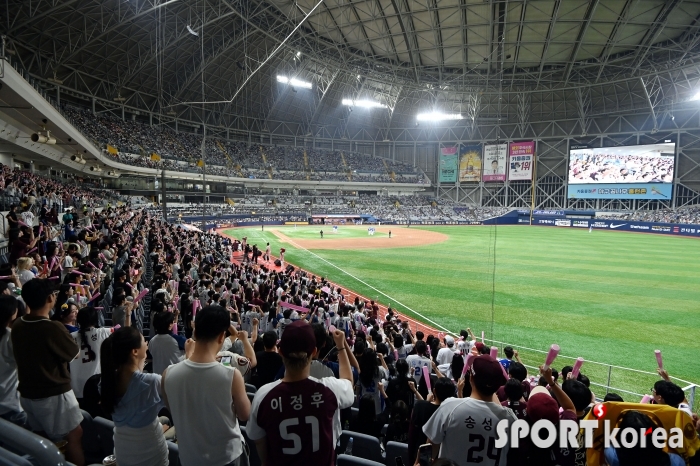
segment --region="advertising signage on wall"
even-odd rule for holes
[[[463,145],[459,145],[459,155],[460,159],[459,164],[459,182],[478,182],[481,180],[482,164],[482,148],[478,145],[473,146]]]
[[[458,146],[446,147],[441,148],[440,164],[439,181],[442,183],[449,182],[453,183],[457,181],[458,157],[459,159],[458,150]]]
[[[508,146],[507,144],[500,144],[496,145],[485,145],[484,150],[484,160],[482,177],[482,181],[486,182],[505,181],[506,177],[506,173]]]
[[[535,149],[535,145],[534,141],[527,141],[525,142],[513,142],[509,144],[509,162],[508,179],[512,181],[523,180],[532,180],[533,165]]]

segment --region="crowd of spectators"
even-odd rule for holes
[[[312,181],[349,181],[395,183],[429,183],[428,179],[413,166],[360,153],[297,147],[288,147],[246,143],[207,138],[204,149],[205,171],[212,175],[261,179],[307,180]],[[108,145],[118,150],[118,154],[108,153],[117,162],[147,168],[196,173],[201,173],[202,168],[196,163],[202,158],[202,136],[193,133],[173,130],[159,125],[153,126],[133,120],[124,120],[108,113],[93,114],[86,110],[66,105],[62,110],[74,126],[104,150]],[[156,154],[160,160],[152,160],[151,154]]]
[[[700,224],[700,206],[694,205],[692,206],[686,206],[673,209],[662,209],[650,211],[638,211],[619,214],[614,213],[608,214],[600,212],[596,212],[596,218],[611,218],[617,220],[622,220],[663,223],[692,224]]]
[[[250,195],[236,201],[235,205],[223,204],[207,204],[206,211],[208,216],[223,218],[248,214],[255,214],[259,216],[273,217],[278,221],[290,221],[287,216],[292,215],[305,221],[310,215],[341,214],[352,216],[370,216],[383,223],[390,222],[413,222],[448,221],[477,222],[503,215],[511,209],[505,208],[474,208],[446,199],[417,195],[400,197],[363,195],[357,196]],[[203,211],[201,204],[170,204],[167,218],[174,222],[178,217],[201,216]],[[251,217],[257,222],[261,221],[259,217]],[[300,217],[303,212],[307,217]]]
[[[263,465],[335,465],[337,452],[363,458],[374,457],[393,442],[404,445],[409,464],[452,465],[584,465],[590,450],[558,447],[543,448],[524,438],[519,447],[495,447],[497,423],[522,420],[531,425],[540,420],[581,422],[592,417],[591,408],[596,401],[589,378],[567,366],[558,371],[544,366],[530,374],[516,351],[506,346],[500,359],[468,328],[454,335],[416,331],[393,311],[353,295],[322,278],[284,264],[284,250],[271,251],[268,245],[185,229],[160,219],[155,209],[136,209],[126,205],[79,211],[60,219],[58,229],[44,220],[22,224],[5,265],[0,268],[0,417],[64,445],[65,459],[78,466],[92,462],[95,446],[83,441],[84,429],[94,428],[80,410],[114,424],[112,436],[114,459],[118,465],[169,465],[172,442],[177,442],[179,463],[184,466],[244,465],[258,457]],[[696,445],[700,421],[691,412],[681,388],[660,368],[661,379],[653,385],[653,404],[635,404],[621,415],[621,426],[669,428],[681,423],[687,441]],[[607,465],[686,464],[677,453],[692,455],[695,447],[669,453],[656,447],[636,448],[623,443],[603,451]],[[7,173],[29,192],[51,182],[26,173]],[[92,195],[75,187],[51,184],[61,198]],[[605,398],[612,416],[622,398],[609,392]],[[425,208],[422,198],[403,199],[407,208]]]

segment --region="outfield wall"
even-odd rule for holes
[[[560,218],[541,216],[533,216],[531,225],[570,228],[582,228],[586,229],[590,228],[598,230],[602,229],[671,235],[700,237],[700,225],[686,224],[657,223],[606,219],[576,219]],[[521,217],[517,219],[519,224],[530,224],[530,217]]]

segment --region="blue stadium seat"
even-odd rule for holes
[[[405,466],[411,466],[409,456],[408,444],[403,443],[391,441],[386,444],[386,466],[396,466],[395,457],[401,457]]]
[[[257,391],[257,387],[254,385],[247,383],[245,383],[246,392],[255,394]]]
[[[379,462],[373,461],[358,457],[342,454],[337,457],[337,461],[336,466],[384,466],[384,464]]]
[[[10,452],[25,458],[31,458],[31,463],[35,466],[62,466],[67,464],[63,456],[58,449],[52,442],[10,422],[0,418],[0,448],[4,448]]]
[[[27,458],[23,457],[4,449],[5,448],[0,448],[0,466],[33,466],[31,462]]]
[[[375,437],[347,430],[343,430],[340,439],[340,445],[338,451],[344,453],[347,445],[348,440],[351,436],[353,439],[353,443],[352,456],[362,458],[384,464],[384,458],[382,454],[381,447],[379,440]]]
[[[114,450],[114,438],[113,440],[114,424],[112,421],[99,417],[93,418],[93,426],[98,437],[99,447],[102,452],[108,452],[107,455],[112,454]]]

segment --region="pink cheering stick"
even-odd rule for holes
[[[663,370],[663,364],[661,352],[660,350],[656,350],[654,351],[658,366],[659,369]]]
[[[428,366],[423,366],[422,368],[423,376],[429,393],[432,391],[431,386],[430,375]]]
[[[134,304],[138,303],[149,291],[149,289],[148,288],[144,288],[137,296],[134,300]]]
[[[483,330],[481,333],[481,340],[483,344],[485,341],[485,333]]]
[[[102,254],[104,253],[99,253],[99,257],[105,262],[107,262],[107,261],[104,255]]]
[[[28,227],[30,226],[24,222],[20,220],[19,219],[18,223],[23,226]]]
[[[548,353],[546,359],[544,367],[543,367],[545,371],[549,369],[550,365],[553,363],[557,356],[560,350],[560,346],[556,344],[552,344]]]
[[[56,255],[55,257],[54,255],[50,264],[49,269],[53,270],[54,265],[57,259]]]
[[[649,404],[652,398],[650,395],[644,395],[641,401],[639,402],[642,404]]]
[[[470,353],[467,357],[462,371],[462,377],[464,377],[471,366],[475,357],[477,357]]]
[[[101,293],[97,292],[99,293],[94,294],[88,302],[89,303],[91,302],[100,296]]]
[[[96,269],[97,269],[99,268],[95,266],[92,262],[88,261],[87,264]]]
[[[39,231],[38,229],[39,234],[40,236],[43,230],[43,224],[40,224],[39,227]]]
[[[26,252],[28,253],[25,254],[29,254],[38,249],[36,248],[38,247],[35,247],[33,248]]]
[[[88,275],[84,273],[76,270],[71,271],[72,274],[76,274],[82,276]]]
[[[395,361],[398,361],[399,359],[398,350],[396,349],[394,349],[394,355]]]
[[[0,280],[5,279],[13,278],[10,276],[0,276]]]
[[[494,346],[493,345],[490,349],[490,356],[495,359],[497,359],[498,353],[498,348]]]
[[[574,365],[571,374],[571,378],[576,381],[581,367],[584,362],[584,358],[580,357],[578,357]]]
[[[57,280],[61,278],[57,276],[52,276],[54,277],[50,277],[47,279],[52,280]]]
[[[126,285],[131,289],[133,289],[133,286],[128,282],[124,282],[125,286]]]
[[[336,327],[334,325],[330,325],[329,327],[329,331],[332,333],[334,333],[336,331]]]

